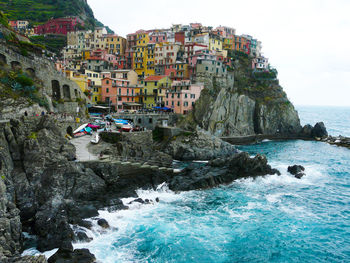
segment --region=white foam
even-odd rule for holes
[[[47,259],[57,252],[58,250],[58,248],[53,249],[49,251],[41,252],[39,251],[35,248],[31,248],[24,250],[21,255],[22,256],[35,256],[44,255],[46,258]]]

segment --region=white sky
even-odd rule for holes
[[[136,0],[132,1],[120,0],[87,0],[94,12],[95,17],[108,26],[118,34],[125,37],[127,33],[132,33],[139,29],[169,28],[173,24],[187,24],[193,22],[200,22],[204,25],[214,27],[222,25],[236,28],[237,34],[249,34],[262,41],[264,55],[269,58],[271,65],[277,68],[280,82],[292,102],[298,105],[327,105],[350,106],[350,0],[218,0],[214,1],[200,0],[178,0],[174,1],[158,0]]]

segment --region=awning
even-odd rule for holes
[[[133,102],[123,102],[123,105],[128,106],[142,106],[142,104],[135,103]]]

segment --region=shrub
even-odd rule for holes
[[[19,74],[15,79],[15,81],[23,86],[23,87],[28,86],[32,86],[34,83],[32,79],[24,74]]]
[[[35,132],[31,132],[31,133],[28,137],[28,139],[35,139],[36,141],[37,137],[37,133]]]

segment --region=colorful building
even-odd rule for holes
[[[103,44],[102,44],[108,51],[108,53],[118,55],[124,55],[126,47],[126,39],[122,37],[117,35],[107,34],[108,35],[103,35],[101,38],[103,42]]]
[[[142,90],[143,98],[144,108],[150,108],[157,106],[164,106],[164,100],[166,92],[166,90],[170,88],[171,86],[171,81],[169,77],[165,76],[150,76],[144,79],[144,86]]]
[[[80,26],[84,26],[84,23],[80,18],[76,17],[67,17],[65,18],[58,18],[49,20],[49,21],[42,25],[38,25],[35,29],[35,34],[41,35],[46,34],[56,34],[67,35],[68,32],[74,31],[78,28],[79,24]]]
[[[165,107],[172,108],[175,113],[182,114],[186,114],[193,109],[195,102],[199,99],[202,89],[203,91],[204,85],[202,84],[191,84],[191,80],[184,80],[180,81],[174,81],[171,86],[167,91],[166,89],[166,95],[164,99],[165,103]]]
[[[85,70],[85,74],[87,78],[88,82],[89,89],[92,93],[92,102],[94,103],[101,102],[101,84],[102,86],[101,79],[101,74],[100,72],[96,72],[89,70]]]
[[[131,106],[135,106],[141,107],[141,104],[137,104],[136,101],[137,91],[136,93],[137,86],[130,85],[130,81],[125,79],[117,79],[106,77],[102,79],[101,97],[102,101],[109,105],[111,105],[115,110],[120,111],[126,109],[130,109]]]

